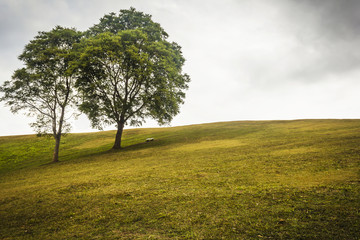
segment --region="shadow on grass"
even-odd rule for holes
[[[61,154],[59,162],[54,162],[52,161],[40,164],[39,167],[55,166],[59,164],[73,164],[87,162],[97,161],[101,157],[106,157],[106,155],[114,154],[118,154],[131,152],[145,149],[149,148],[160,147],[164,144],[158,145],[153,142],[141,142],[126,146],[119,149],[113,149],[111,146],[113,145],[105,145],[100,147],[95,150],[94,149],[90,150],[86,150],[74,152],[69,152]],[[157,143],[159,142],[161,141],[157,141]]]

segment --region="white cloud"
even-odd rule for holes
[[[174,120],[172,125],[177,125],[219,121],[262,119],[331,118],[360,118],[360,99],[358,95],[360,71],[360,53],[356,50],[359,45],[360,6],[358,1],[350,0],[338,1],[290,1],[280,0],[258,1],[243,1],[229,0],[219,1],[161,0],[145,1],[87,0],[49,1],[42,0],[32,1],[8,0],[1,3],[0,20],[0,83],[10,78],[13,71],[22,64],[16,59],[27,42],[39,31],[49,30],[57,24],[84,30],[96,23],[105,14],[133,6],[139,10],[152,15],[170,35],[170,40],[175,41],[181,45],[186,59],[185,71],[190,74],[192,81],[180,113]],[[20,115],[13,116],[8,109],[0,105],[0,114],[2,121],[7,123],[0,127],[0,135],[27,133],[31,132],[27,125],[27,120]],[[89,124],[84,117],[74,124],[74,131],[90,131]],[[143,126],[155,126],[153,120]]]

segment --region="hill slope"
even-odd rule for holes
[[[126,130],[124,134],[124,149],[119,151],[109,151],[113,143],[115,131],[83,134],[70,134],[63,139],[59,164],[46,164],[51,161],[52,139],[31,136],[0,137],[0,239],[201,239],[358,239],[360,235],[360,120],[300,120],[286,121],[228,122],[168,128]],[[155,137],[155,142],[143,143],[147,137]]]

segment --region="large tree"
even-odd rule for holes
[[[190,79],[187,74],[182,73],[182,67],[185,60],[182,54],[180,46],[174,42],[167,41],[168,34],[156,23],[151,20],[151,16],[131,8],[130,10],[121,10],[118,15],[112,13],[104,16],[97,25],[91,28],[87,33],[87,37],[77,46],[79,60],[73,63],[78,67],[79,78],[78,85],[82,98],[81,110],[87,114],[93,126],[101,129],[103,125],[116,124],[117,130],[115,141],[113,148],[117,149],[121,148],[121,141],[123,129],[126,124],[137,126],[144,122],[145,118],[150,117],[157,120],[159,124],[169,123],[179,110],[185,96],[184,90],[187,89]]]
[[[0,100],[5,101],[14,114],[23,109],[28,115],[36,117],[36,121],[30,125],[40,134],[51,132],[55,140],[55,146],[53,156],[53,162],[59,161],[59,147],[62,134],[69,130],[70,126],[67,122],[67,113],[70,105],[74,103],[75,96],[74,91],[75,78],[70,68],[70,62],[74,59],[71,53],[74,42],[80,42],[81,34],[74,29],[65,28],[58,26],[48,32],[39,32],[37,36],[26,45],[24,51],[18,58],[24,62],[24,67],[15,71],[10,81],[6,81],[0,89],[5,94]]]

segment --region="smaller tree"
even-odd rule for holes
[[[75,104],[75,97],[74,86],[75,80],[69,64],[73,58],[71,53],[74,42],[79,42],[82,34],[74,29],[65,28],[58,26],[48,32],[40,32],[25,48],[19,59],[25,63],[25,67],[16,70],[10,81],[6,81],[0,88],[4,95],[0,100],[5,101],[13,113],[23,110],[30,116],[35,116],[37,121],[30,125],[40,134],[51,132],[55,140],[55,145],[53,157],[54,162],[59,161],[59,147],[62,134],[70,130],[70,125],[67,121],[66,114],[70,105]]]

